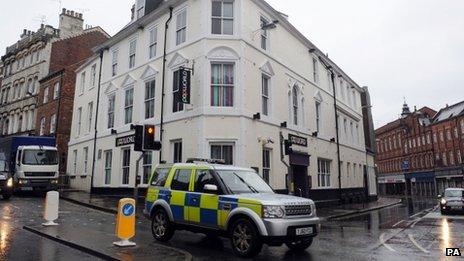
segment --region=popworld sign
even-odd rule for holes
[[[308,140],[306,138],[290,134],[289,135],[289,139],[292,144],[295,145],[306,147],[308,146]]]
[[[179,72],[179,76],[180,78],[179,80],[180,88],[182,95],[181,99],[183,104],[190,104],[190,89],[191,73],[188,69],[184,68],[181,68]]]
[[[134,144],[135,142],[135,134],[131,135],[130,135],[122,137],[116,139],[116,147],[126,146],[127,145]]]

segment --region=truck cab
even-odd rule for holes
[[[58,178],[59,174],[58,167],[58,152],[56,147],[46,146],[19,146],[16,152],[14,163],[15,165],[14,186],[16,190],[25,191],[39,190],[46,191],[57,189]]]

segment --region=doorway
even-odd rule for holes
[[[295,165],[291,165],[292,173],[293,174],[294,192],[295,196],[303,197],[305,198],[309,198],[309,192],[310,188],[308,172],[308,167],[306,166]]]

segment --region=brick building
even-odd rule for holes
[[[432,135],[430,127],[433,117],[437,112],[427,107],[410,112],[408,105],[404,103],[401,118],[377,129],[376,132],[376,140],[378,151],[376,162],[379,173],[379,189],[381,194],[433,195],[436,193],[435,186]]]
[[[463,155],[464,149],[464,101],[457,104],[443,108],[438,113],[434,118],[431,128],[433,132],[434,149],[435,159],[437,164],[435,172],[437,183],[438,192],[443,193],[444,189],[448,187],[464,187],[463,175],[464,175]]]
[[[75,70],[85,62],[89,57],[93,55],[92,48],[102,43],[110,36],[99,27],[85,29],[79,34],[71,35],[65,38],[52,43],[49,74],[39,81],[40,84],[38,96],[36,120],[37,130],[37,134],[43,136],[55,136],[60,157],[60,173],[65,175],[66,169],[68,144],[70,137],[74,95],[76,87],[76,77]],[[82,21],[81,16],[77,16],[73,24],[75,26],[82,25]],[[95,81],[96,77],[97,69],[90,75],[86,78],[90,81]]]
[[[464,145],[464,101],[457,104],[443,108],[438,113],[427,107],[410,112],[408,106],[404,105],[402,117],[376,130],[378,151],[377,164],[379,172],[379,188],[381,194],[400,194],[430,196],[434,196],[443,192],[446,187],[464,187],[463,177],[464,173],[463,157]]]

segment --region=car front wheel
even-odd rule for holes
[[[3,199],[6,200],[10,199],[11,197],[11,193],[6,193],[2,195]]]
[[[252,257],[258,254],[261,250],[262,246],[262,242],[260,239],[258,231],[255,226],[249,219],[242,218],[234,222],[231,228],[230,233],[230,238],[233,251],[235,254],[241,257]]]
[[[290,242],[286,243],[287,247],[293,251],[303,251],[305,250],[312,245],[313,239],[314,238],[310,238],[308,239],[304,239],[292,242]]]
[[[153,215],[152,220],[152,224],[151,228],[153,236],[156,240],[163,242],[169,241],[173,236],[174,234],[174,229],[165,210],[161,208],[158,208]]]

